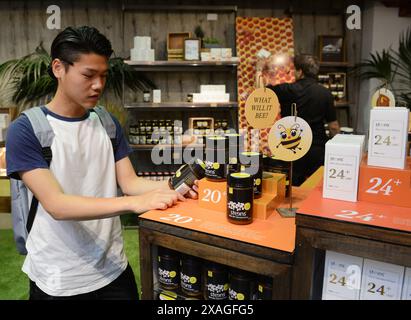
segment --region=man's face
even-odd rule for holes
[[[56,58],[53,62],[53,71],[59,81],[59,90],[61,90],[68,99],[86,109],[91,109],[96,105],[104,88],[108,71],[108,59],[104,56],[92,53],[87,54],[80,54],[76,62],[71,65],[65,67],[61,61]]]

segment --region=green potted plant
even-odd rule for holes
[[[204,46],[204,48],[220,48],[221,46],[219,40],[215,38],[211,37],[208,37],[203,40]]]
[[[359,73],[360,79],[376,79],[380,80],[379,88],[386,87],[393,91],[400,103],[410,108],[411,106],[411,28],[400,34],[399,45],[398,51],[391,48],[382,50],[382,52],[371,53],[369,58],[356,66],[355,71]]]
[[[200,39],[200,46],[202,49],[203,45],[204,32],[200,25],[199,24],[195,29],[194,32],[196,36],[196,38]]]

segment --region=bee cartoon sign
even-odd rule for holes
[[[277,95],[271,89],[265,88],[260,88],[255,90],[251,93],[247,99],[245,106],[245,114],[247,122],[255,129],[263,129],[271,127],[275,121],[277,117],[279,110],[279,101]]]
[[[290,116],[278,120],[271,128],[268,140],[269,146],[272,153],[275,158],[285,161],[293,161],[297,160],[306,154],[310,148],[312,143],[312,132],[310,127],[306,121],[301,118],[294,116]]]

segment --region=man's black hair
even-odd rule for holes
[[[51,55],[52,61],[57,58],[61,60],[66,66],[66,68],[78,60],[80,54],[94,53],[109,58],[113,52],[110,41],[94,27],[83,26],[81,27],[68,27],[58,34],[51,45]],[[49,69],[49,73],[52,78],[55,78],[50,65]]]
[[[318,59],[314,56],[306,54],[303,54],[295,56],[294,61],[294,65],[296,70],[302,70],[303,73],[305,77],[312,78],[316,79],[319,72],[319,66]]]

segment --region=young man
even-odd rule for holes
[[[302,183],[324,163],[325,151],[325,144],[328,139],[324,127],[324,123],[328,123],[328,127],[332,137],[339,132],[339,124],[336,118],[336,114],[334,104],[334,100],[329,90],[317,83],[316,79],[319,71],[319,67],[317,59],[313,56],[309,55],[299,55],[294,58],[295,74],[296,82],[290,84],[286,83],[273,86],[269,85],[266,87],[273,90],[278,97],[281,107],[281,117],[291,116],[291,107],[292,103],[296,103],[298,116],[304,119],[310,125],[313,135],[312,145],[307,154],[295,162],[293,178],[293,185],[299,185]],[[258,60],[256,67],[256,81],[257,87],[262,87],[265,76],[273,63],[274,55],[271,58]]]
[[[49,167],[44,159],[41,146],[27,117],[23,114],[10,125],[7,142],[7,168],[9,177],[20,178],[40,202],[26,245],[28,253],[22,269],[30,279],[30,299],[137,299],[138,295],[133,273],[124,254],[123,241],[119,214],[129,211],[140,213],[153,209],[165,209],[186,198],[169,188],[167,182],[147,181],[137,177],[128,156],[131,151],[118,121],[114,119],[116,125],[115,154],[109,137],[96,113],[91,111],[98,101],[105,85],[108,68],[108,60],[112,53],[110,41],[94,28],[84,26],[79,28],[69,27],[56,36],[51,47],[52,60],[50,73],[58,83],[56,94],[48,104],[42,107],[55,135],[51,148],[53,156]],[[117,198],[117,184],[127,196]],[[191,197],[196,197],[196,193],[191,191]]]

